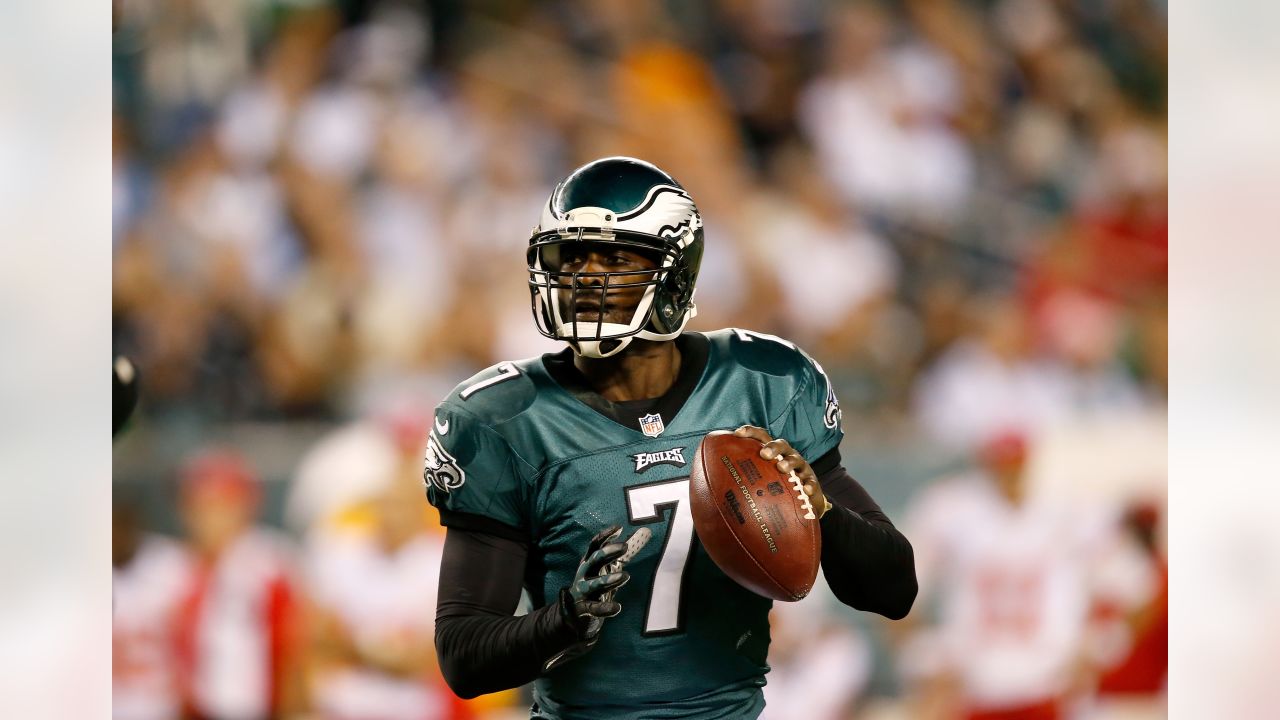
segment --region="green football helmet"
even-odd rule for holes
[[[527,256],[532,309],[539,331],[547,337],[566,341],[580,355],[599,359],[620,353],[635,338],[662,341],[675,339],[695,314],[694,292],[704,245],[702,219],[692,199],[676,180],[653,164],[622,156],[599,159],[577,169],[556,186],[531,236]],[[575,272],[562,270],[560,259],[567,243],[610,244],[655,259],[653,270],[617,272]],[[645,289],[629,322],[606,322],[602,311],[597,320],[579,321],[576,309],[582,300],[603,308],[608,291],[641,287]]]

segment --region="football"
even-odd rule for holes
[[[690,507],[697,536],[712,559],[726,575],[761,596],[783,601],[802,600],[812,588],[819,568],[821,553],[821,532],[814,509],[795,474],[782,474],[773,463],[758,456],[762,444],[754,439],[735,436],[731,431],[713,431],[703,438],[694,457],[690,483]]]

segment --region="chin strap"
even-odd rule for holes
[[[610,357],[619,353],[629,345],[635,336],[634,335],[621,338],[601,340],[571,340],[567,341],[573,351],[580,356],[595,359],[600,359]],[[616,347],[605,352],[601,347],[607,343],[616,343]]]
[[[669,333],[658,333],[651,330],[643,329],[634,334],[623,337],[598,340],[588,340],[564,339],[578,356],[596,359],[607,358],[616,355],[624,350],[631,342],[635,338],[660,342],[676,339],[683,331],[689,320],[697,315],[696,305],[690,304],[679,327]],[[601,347],[611,343],[618,344],[607,351]]]

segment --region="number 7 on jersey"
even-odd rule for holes
[[[681,605],[682,585],[694,535],[692,516],[688,506],[689,478],[685,477],[650,484],[634,486],[625,489],[629,518],[632,523],[641,525],[662,521],[670,509],[670,524],[654,578],[643,630],[645,635],[673,634],[682,630]]]

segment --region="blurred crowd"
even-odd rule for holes
[[[235,451],[201,454],[176,471],[186,544],[148,533],[124,501],[117,517],[116,634],[155,634],[169,613],[181,660],[139,682],[157,690],[118,717],[265,717],[272,702],[317,710],[322,717],[375,719],[360,703],[393,708],[386,717],[465,717],[493,709],[459,703],[435,682],[430,656],[431,570],[440,535],[421,500],[408,486],[421,457],[411,428],[454,384],[490,363],[559,349],[536,332],[529,310],[523,247],[554,182],[581,162],[618,153],[649,159],[678,177],[701,207],[708,233],[693,330],[736,326],[790,338],[820,360],[835,384],[851,440],[914,438],[964,461],[903,504],[930,601],[889,639],[889,682],[866,633],[840,619],[779,611],[770,703],[780,718],[824,702],[832,718],[858,711],[869,688],[916,698],[911,717],[991,706],[1043,713],[1046,698],[1099,695],[1109,673],[1154,641],[1163,594],[1162,499],[1106,491],[1064,520],[1016,482],[1048,433],[1064,427],[1110,428],[1162,413],[1167,403],[1166,20],[1159,0],[664,1],[116,0],[114,6],[113,349],[134,358],[145,388],[135,426],[157,428],[304,421],[339,427],[295,463],[279,534],[251,529],[262,509],[254,471]],[[1018,627],[1008,648],[973,630],[978,617]],[[836,668],[829,698],[816,698],[801,678]],[[945,662],[976,647],[997,648],[988,664]],[[991,535],[957,542],[951,534],[968,517]],[[150,651],[123,652],[117,641],[117,677]],[[988,679],[1014,676],[1025,686],[993,691]],[[1032,608],[1009,608],[1007,582]],[[1021,548],[1021,557],[991,557],[991,548]]]
[[[148,374],[147,411],[226,419],[354,416],[410,386],[429,394],[498,360],[549,349],[529,321],[522,248],[554,181],[581,162],[608,154],[633,154],[666,168],[691,190],[707,220],[708,247],[699,290],[699,328],[735,325],[782,335],[810,350],[837,376],[849,417],[878,422],[914,417],[950,439],[972,402],[956,384],[978,375],[988,390],[1018,394],[1017,412],[1036,416],[1163,398],[1165,383],[1166,169],[1163,18],[1148,0],[850,3],[734,1],[694,4],[629,1],[482,4],[466,12],[452,3],[343,3],[299,8],[297,3],[196,0],[173,4],[120,0],[117,22],[114,214],[116,350],[133,354]]]

